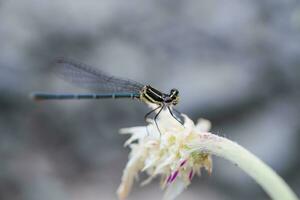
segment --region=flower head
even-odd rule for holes
[[[203,152],[191,152],[189,145],[209,131],[211,125],[209,121],[202,119],[198,120],[196,125],[186,115],[182,115],[184,118],[184,125],[181,124],[173,118],[167,110],[162,111],[157,119],[159,130],[157,128],[153,120],[149,120],[149,124],[146,126],[127,128],[121,129],[121,134],[131,134],[131,137],[125,142],[125,146],[129,146],[131,149],[129,160],[123,173],[122,180],[118,190],[119,199],[124,199],[128,196],[135,178],[138,177],[138,172],[145,172],[150,176],[140,184],[144,185],[146,184],[159,175],[161,179],[160,183],[162,189],[167,189],[164,197],[168,200],[173,193],[180,192],[191,183],[191,181],[195,175],[200,175],[202,168],[206,169],[210,175],[212,171],[212,160],[210,154]]]

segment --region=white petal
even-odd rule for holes
[[[167,130],[171,128],[174,129],[178,129],[182,130],[185,128],[171,115],[170,114],[168,110],[163,110],[159,115],[157,122],[160,129]]]
[[[164,195],[163,200],[172,200],[174,199],[182,193],[186,187],[186,183],[178,177],[177,177],[175,181],[171,184],[168,187]]]
[[[124,128],[120,129],[119,132],[121,134],[136,134],[138,133],[144,135],[146,133],[147,133],[145,126],[136,126],[138,127]]]
[[[151,176],[149,177],[141,183],[141,186],[144,186],[148,184],[153,180],[154,176]]]
[[[208,132],[211,128],[211,122],[208,120],[201,118],[199,119],[198,119],[195,129],[201,132]]]
[[[172,155],[170,156],[163,161],[163,162],[158,165],[157,166],[155,171],[154,174],[160,173],[162,168],[172,163],[175,159],[175,155]]]
[[[130,192],[133,184],[134,179],[136,176],[138,172],[142,167],[142,163],[143,161],[141,160],[143,153],[141,150],[140,152],[132,156],[132,157],[128,162],[123,172],[122,179],[122,181],[117,191],[119,198],[120,199],[122,200],[126,198]]]
[[[120,129],[119,133],[122,134],[132,134],[132,136],[126,141],[124,145],[125,147],[132,143],[133,141],[141,139],[147,136],[147,131],[145,127],[134,127],[130,128],[126,128]]]
[[[143,169],[140,171],[144,171],[151,167],[155,166],[157,162],[157,158],[153,157],[155,158],[150,158],[146,159],[145,164],[144,162],[145,165]]]

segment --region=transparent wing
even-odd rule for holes
[[[75,61],[63,58],[58,58],[55,63],[55,73],[60,77],[65,80],[78,86],[93,90],[96,90],[100,92],[107,93],[118,92],[137,93],[141,90],[144,85],[134,81],[115,77],[108,75],[101,71],[93,68],[84,64],[76,62]]]

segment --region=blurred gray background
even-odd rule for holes
[[[84,91],[69,84],[53,76],[51,70],[51,61],[58,56],[68,57],[96,67],[108,73],[150,84],[166,92],[174,87],[180,89],[181,101],[177,108],[195,120],[201,117],[212,120],[214,133],[225,136],[237,142],[261,158],[282,176],[298,195],[300,194],[299,146],[300,142],[300,92],[300,3],[296,0],[230,0],[189,0],[185,1],[171,0],[122,1],[118,0],[103,1],[98,0],[90,1],[55,0],[49,1],[31,0],[17,1],[0,1],[0,159],[0,200],[80,200],[117,199],[115,192],[120,182],[122,171],[127,161],[128,149],[121,147],[128,137],[117,134],[120,128],[140,125],[144,125],[143,116],[150,109],[141,103],[130,100],[69,101],[33,102],[28,97],[29,93],[35,91],[58,92],[80,92]],[[219,158],[214,158],[214,169],[211,177],[204,173],[202,177],[194,178],[193,183],[178,199],[228,200],[237,199],[268,199],[267,195],[253,180],[232,164]],[[142,188],[137,183],[128,199],[157,199],[162,197],[157,180],[150,185]]]

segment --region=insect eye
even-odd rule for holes
[[[175,96],[179,94],[179,91],[176,89],[171,89],[170,91],[170,95]]]

